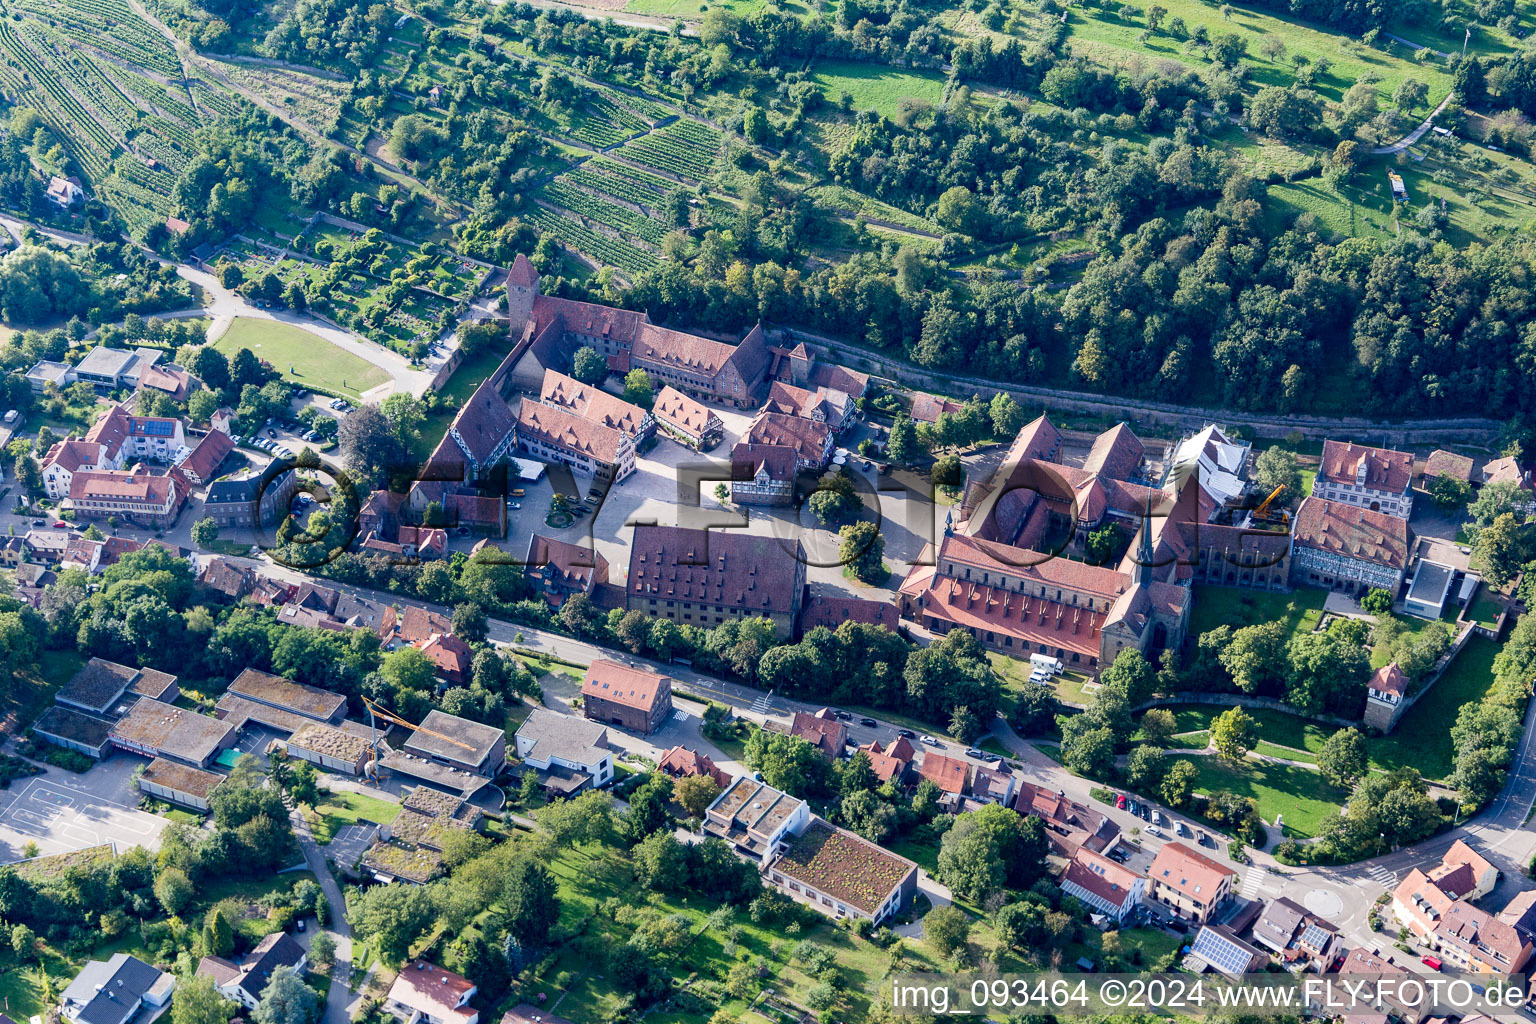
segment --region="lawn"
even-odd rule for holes
[[[400,814],[401,804],[347,791],[325,792],[318,806],[307,812],[305,816],[317,841],[322,844],[328,844],[339,830],[362,820],[383,825],[391,822]]]
[[[1270,745],[1282,747],[1315,755],[1338,727],[1268,708],[1244,708],[1255,721],[1257,734]],[[1219,705],[1177,705],[1166,708],[1174,712],[1177,732],[1174,738],[1193,741],[1182,746],[1198,748],[1204,744],[1198,741],[1206,737],[1214,719],[1228,709]],[[1275,756],[1295,756],[1277,752]]]
[[[1467,620],[1493,628],[1504,607],[1490,595],[1486,583],[1478,589],[1473,600],[1466,610],[1465,616]]]
[[[1260,815],[1268,822],[1273,822],[1277,814],[1282,815],[1287,836],[1312,837],[1326,818],[1337,810],[1347,796],[1347,791],[1333,787],[1314,769],[1249,760],[1235,766],[1211,755],[1188,759],[1198,770],[1194,790],[1208,794],[1227,792],[1256,799]]]
[[[213,343],[218,350],[231,356],[240,348],[249,348],[259,358],[268,362],[286,379],[303,386],[322,388],[360,398],[362,393],[390,379],[384,370],[306,330],[288,324],[247,317],[236,317],[223,336]]]
[[[787,952],[802,938],[829,947],[845,982],[846,1020],[864,1019],[870,995],[886,974],[889,952],[829,922],[818,922],[794,936],[753,923],[747,913],[735,912],[725,928],[710,928],[705,920],[719,903],[705,896],[665,897],[643,892],[634,880],[631,866],[612,849],[598,845],[579,844],[559,851],[548,866],[556,881],[560,903],[559,932],[584,936],[561,949],[533,991],[548,992],[551,1011],[578,1024],[594,1024],[613,1019],[619,1008],[619,993],[594,963],[590,951],[627,940],[630,930],[599,910],[599,905],[610,898],[630,906],[649,905],[666,914],[682,915],[693,936],[669,972],[676,977],[722,977],[736,959],[746,956],[760,957],[772,976],[766,987],[795,1000],[814,984]],[[670,1024],[703,1024],[716,1009],[740,1017],[747,1004],[728,995],[715,1004],[680,996],[668,1006],[651,1010],[645,1019]],[[907,942],[904,947],[911,970],[936,970],[940,967],[925,945]]]
[[[852,109],[857,112],[872,110],[888,117],[895,115],[900,99],[914,99],[938,106],[943,97],[945,80],[939,73],[918,70],[900,70],[881,65],[832,60],[817,62],[811,78],[822,90],[830,104],[838,106],[842,92],[848,92],[853,98]]]
[[[425,417],[417,442],[411,454],[423,462],[442,439],[458,410],[477,388],[498,366],[506,353],[493,347],[482,349],[463,361],[437,393],[440,402],[448,399]]]
[[[1474,634],[1447,668],[1440,680],[1410,707],[1391,734],[1385,737],[1369,739],[1367,743],[1372,763],[1381,768],[1415,767],[1427,779],[1445,779],[1454,767],[1449,730],[1462,706],[1483,697],[1492,685],[1492,663],[1499,649],[1499,643]]]
[[[1345,35],[1317,28],[1300,21],[1236,7],[1226,20],[1218,9],[1194,0],[1163,0],[1166,19],[1181,18],[1191,32],[1203,24],[1213,38],[1232,32],[1246,39],[1248,46],[1242,64],[1252,85],[1289,87],[1296,77],[1290,57],[1300,55],[1313,62],[1325,57],[1331,66],[1327,75],[1319,77],[1313,88],[1334,103],[1357,81],[1374,78],[1381,106],[1387,108],[1394,88],[1409,77],[1428,84],[1430,110],[1451,88],[1451,78],[1440,61],[1417,63],[1406,48],[1397,44],[1394,52],[1368,47]],[[1118,7],[1073,6],[1067,23],[1074,52],[1090,56],[1118,71],[1128,54],[1139,54],[1154,61],[1171,58],[1203,73],[1212,65],[1201,53],[1185,51],[1182,41],[1162,31],[1143,42],[1140,37],[1146,27],[1144,15],[1122,18]],[[1287,51],[1275,61],[1261,55],[1261,43],[1271,35],[1284,43]],[[1411,116],[1416,123],[1425,111],[1417,110]]]
[[[1320,620],[1327,592],[1317,588],[1302,588],[1290,594],[1244,590],[1196,584],[1193,588],[1189,636],[1198,638],[1201,634],[1222,625],[1230,625],[1234,628],[1274,621],[1284,621],[1288,635],[1312,630]]]

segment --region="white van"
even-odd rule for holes
[[[1042,670],[1055,675],[1061,674],[1065,668],[1062,659],[1043,654],[1035,653],[1030,655],[1030,661],[1036,670]]]

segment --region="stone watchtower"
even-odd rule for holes
[[[506,289],[510,339],[514,345],[521,339],[531,317],[535,299],[539,292],[540,276],[525,255],[518,253],[508,273]]]
[[[1395,661],[1375,671],[1369,682],[1363,721],[1366,726],[1376,729],[1385,734],[1391,731],[1403,713],[1412,702],[1407,698],[1408,680]]]

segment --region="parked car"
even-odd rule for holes
[[[1140,816],[1142,810],[1141,806],[1135,800],[1131,799],[1126,803],[1126,809],[1135,816]]]
[[[1177,834],[1182,837],[1186,837],[1190,835],[1190,831],[1183,821],[1176,822],[1175,827]]]
[[[1115,806],[1119,809],[1125,809],[1127,805],[1127,797],[1123,794],[1117,794],[1115,801]]]
[[[870,718],[862,718],[858,721],[860,725],[866,727],[876,727],[876,721]]]
[[[897,731],[898,736],[910,739],[916,738],[916,734],[912,730],[904,728],[899,728]]]
[[[1148,835],[1159,838],[1166,838],[1165,833],[1155,825],[1148,825],[1144,831]]]
[[[296,923],[296,927],[299,932],[304,932],[306,929],[306,923],[304,919],[300,918]]]
[[[521,497],[525,496],[525,489],[520,487],[511,489],[510,493],[514,497]]]
[[[970,748],[965,751],[966,756],[973,758],[980,759],[984,758],[984,752],[977,748]]]
[[[52,527],[58,529],[67,529],[69,525],[65,520],[57,520],[52,523]]]
[[[933,737],[925,734],[919,738],[919,742],[930,747],[941,747],[941,744]],[[55,524],[59,526],[63,524]]]
[[[990,763],[996,763],[1002,761],[1002,756],[995,753],[983,752],[982,759]]]
[[[520,502],[510,502],[508,506],[515,510],[518,510],[522,507]]]
[[[844,721],[851,721],[852,717],[851,713],[841,710],[833,710],[833,715],[836,719]]]
[[[276,430],[272,429],[267,429],[267,436],[270,438],[276,438],[277,434]]]
[[[1208,833],[1200,832],[1198,838],[1199,845],[1212,847],[1216,847],[1216,843]]]
[[[1421,958],[1421,962],[1435,971],[1440,971],[1443,966],[1443,962],[1438,958],[1430,955],[1426,955]]]
[[[38,520],[33,520],[30,525],[35,528],[41,528],[47,525],[46,521],[40,519]]]

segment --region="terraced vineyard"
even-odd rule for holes
[[[599,195],[574,186],[558,178],[544,186],[542,194],[545,201],[564,208],[589,221],[606,226],[624,235],[633,236],[658,246],[668,230],[660,222],[603,198]]]
[[[566,133],[573,139],[601,149],[620,143],[632,135],[649,127],[648,123],[629,110],[616,104],[605,96],[594,92],[590,93],[585,109],[581,116],[573,119]]]
[[[620,148],[617,152],[628,159],[676,176],[696,182],[710,174],[715,168],[722,143],[722,133],[697,121],[682,119],[661,128]]]
[[[174,212],[172,197],[176,177],[192,159],[194,132],[212,119],[237,113],[241,101],[200,81],[190,87],[183,83],[183,69],[172,45],[122,0],[17,0],[12,17],[0,22],[0,78],[22,103],[33,107],[60,132],[87,180],[88,190],[122,215],[132,231],[140,232]]]
[[[535,226],[551,233],[563,243],[601,263],[611,265],[631,275],[639,274],[655,266],[660,261],[655,254],[624,241],[601,234],[586,227],[574,220],[541,207],[536,207],[530,212],[529,219]]]

